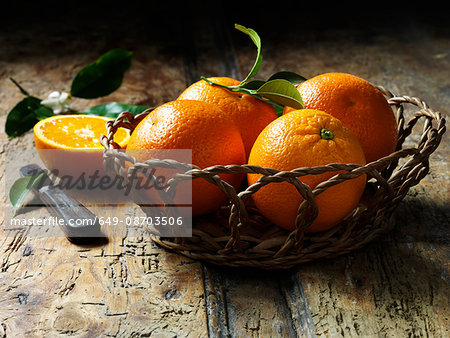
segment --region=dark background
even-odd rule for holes
[[[59,1],[36,1],[30,2],[8,1],[3,7],[0,25],[3,34],[19,29],[28,29],[36,32],[35,39],[44,39],[50,36],[78,33],[88,38],[100,27],[110,27],[110,40],[119,39],[126,35],[135,37],[140,36],[145,41],[146,37],[152,40],[156,38],[177,41],[183,40],[183,34],[186,26],[198,24],[214,24],[214,22],[237,23],[253,28],[266,39],[280,39],[280,34],[301,36],[310,32],[322,33],[322,38],[327,39],[327,32],[343,29],[352,29],[363,39],[368,39],[378,30],[389,31],[392,35],[402,39],[415,39],[419,34],[450,35],[449,22],[443,2],[439,5],[432,2],[357,2],[288,1],[246,2],[206,1],[180,2],[168,1],[124,1],[120,2],[108,1],[79,1],[75,2]]]

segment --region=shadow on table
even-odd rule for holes
[[[335,316],[365,316],[367,308],[374,309],[367,320],[374,321],[388,314],[398,328],[410,329],[408,325],[421,329],[426,318],[432,318],[447,308],[449,272],[446,266],[448,259],[448,219],[450,208],[443,203],[437,204],[429,199],[412,197],[405,199],[396,212],[396,226],[392,231],[358,251],[332,259],[312,262],[284,271],[264,271],[253,269],[237,269],[205,265],[204,270],[206,295],[213,295],[212,311],[223,308],[228,318],[229,326],[253,308],[265,308],[274,309],[279,312],[275,316],[292,316],[290,320],[299,321],[304,329],[314,331],[313,315],[326,310],[332,305],[333,311],[341,313]]]

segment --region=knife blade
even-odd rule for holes
[[[103,237],[98,217],[73,197],[69,195],[56,185],[53,185],[51,180],[46,171],[36,164],[30,164],[20,168],[19,172],[22,177],[40,175],[38,174],[45,173],[33,189],[40,199],[49,210],[53,216],[65,220],[59,223],[65,235],[69,241],[78,244],[83,244],[90,243]]]

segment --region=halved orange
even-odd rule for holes
[[[78,114],[72,115],[56,115],[40,121],[33,128],[34,133],[35,145],[39,155],[45,166],[59,176],[63,175],[78,176],[83,174],[87,176],[95,174],[104,175],[102,154],[103,148],[100,142],[100,135],[106,135],[106,122],[113,119],[101,116]],[[115,133],[114,140],[124,149],[130,137],[129,130],[121,128]]]
[[[106,135],[106,130],[105,123],[113,119],[102,116],[76,114],[72,115],[56,115],[40,121],[33,128],[37,148],[42,149],[104,149],[99,141],[101,135]],[[130,135],[127,129],[120,128],[115,134],[114,139],[123,149],[129,139]]]

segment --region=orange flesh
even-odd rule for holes
[[[38,136],[47,146],[66,149],[70,148],[83,149],[89,149],[102,148],[100,141],[100,135],[106,135],[106,129],[105,124],[109,119],[93,116],[75,115],[67,115],[49,119],[43,123],[38,125],[36,129]],[[119,143],[128,138],[128,133],[125,129],[119,128],[115,135],[114,140]]]

